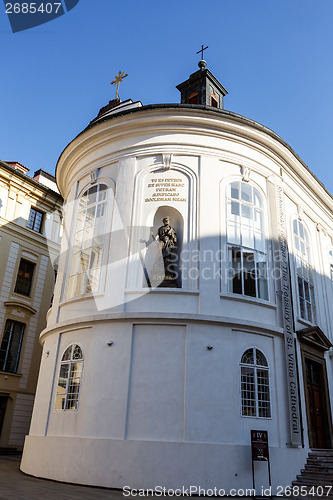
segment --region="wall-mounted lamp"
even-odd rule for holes
[[[213,346],[209,345],[206,346],[207,350],[212,350],[213,348]]]
[[[3,377],[5,378],[6,381],[8,378],[8,376]]]
[[[107,344],[109,347],[113,345],[113,341],[108,341]]]

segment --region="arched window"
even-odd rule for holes
[[[241,359],[241,395],[242,415],[245,416],[269,418],[271,416],[270,401],[269,376],[269,372],[267,360],[262,352],[256,348],[249,348],[244,353]]]
[[[295,219],[293,223],[293,229],[295,253],[295,262],[297,281],[300,317],[314,324],[315,321],[315,306],[314,289],[311,263],[310,242],[308,232],[304,225],[301,221]]]
[[[83,353],[81,347],[76,344],[71,344],[65,351],[62,357],[57,387],[56,404],[55,408],[61,410],[77,410],[78,406],[80,386],[83,366]]]
[[[263,201],[262,197],[258,190],[249,183],[239,181],[235,181],[227,186],[227,237],[228,259],[228,291],[234,293],[242,295],[255,297],[268,300],[267,259]]]
[[[68,298],[87,293],[97,292],[99,288],[104,244],[106,232],[108,196],[109,190],[108,186],[104,184],[95,184],[83,193],[79,201],[79,207],[77,217],[77,224],[75,233],[71,265],[69,275],[69,279],[67,295]]]

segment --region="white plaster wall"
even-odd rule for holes
[[[31,474],[67,481],[117,487],[129,484],[133,487],[153,487],[159,484],[171,487],[194,484],[224,487],[247,487],[252,483],[250,453],[250,429],[268,429],[274,484],[289,485],[303,465],[308,449],[288,449],[289,435],[284,344],[281,327],[281,303],[276,293],[280,287],[271,281],[269,302],[228,294],[224,281],[216,274],[209,280],[199,278],[192,287],[174,290],[156,290],[149,294],[132,282],[128,262],[133,234],[131,227],[146,218],[148,208],[143,206],[146,193],[140,178],[144,179],[155,165],[161,169],[164,154],[172,155],[171,169],[181,165],[188,172],[189,186],[188,217],[191,223],[188,240],[200,253],[198,268],[202,269],[205,251],[212,250],[214,255],[225,246],[225,186],[233,179],[242,179],[245,169],[250,169],[249,181],[270,197],[278,177],[285,190],[290,252],[293,247],[291,219],[301,211],[311,236],[319,301],[325,296],[319,291],[327,257],[318,258],[321,248],[316,224],[319,220],[329,236],[333,231],[328,196],[285,145],[263,130],[228,117],[192,110],[154,110],[135,113],[99,124],[75,139],[64,152],[58,166],[58,178],[62,193],[67,199],[65,230],[54,302],[47,329],[41,336],[44,347],[40,376],[30,434],[27,439],[21,469]],[[66,279],[70,262],[66,252],[75,228],[75,197],[90,185],[90,171],[97,172],[99,180],[108,179],[115,187],[115,202],[110,221],[110,229],[123,231],[120,240],[111,235],[105,247],[105,264],[100,292],[94,296],[68,300],[66,294]],[[240,411],[240,357],[248,347],[257,347],[264,353],[269,363],[272,417],[268,419],[242,417]],[[61,355],[73,341],[82,345],[85,357],[78,412],[54,410],[55,391]],[[328,334],[333,312],[324,304],[318,306],[318,324]],[[266,220],[269,256],[276,239],[269,205]],[[297,317],[296,279],[292,276],[297,329],[309,326]],[[214,271],[215,261],[207,263],[209,271]],[[304,416],[304,393],[300,400]]]

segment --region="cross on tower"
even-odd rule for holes
[[[122,80],[129,75],[124,73],[126,72],[123,72],[119,71],[118,75],[115,76],[115,80],[110,83],[113,85],[117,85],[116,92],[116,100],[118,97],[119,85]]]
[[[197,53],[198,55],[201,51],[201,58],[203,61],[204,53],[203,55],[204,51],[205,50],[209,47],[208,46],[204,47],[204,45],[200,46],[202,47]]]

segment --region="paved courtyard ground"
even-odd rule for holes
[[[19,468],[21,459],[19,456],[0,456],[0,500],[119,500],[134,499],[138,500],[143,497],[137,496],[123,496],[122,491],[116,490],[75,485],[35,478],[22,473]],[[176,497],[169,497],[176,499],[189,497],[178,496]],[[232,500],[240,500],[240,497],[232,497]],[[193,499],[200,499],[198,496]],[[280,498],[277,500],[284,500]]]
[[[16,456],[0,456],[0,500],[118,500],[125,499],[121,491],[112,490],[73,485],[35,478],[22,473],[19,468],[21,458]]]

